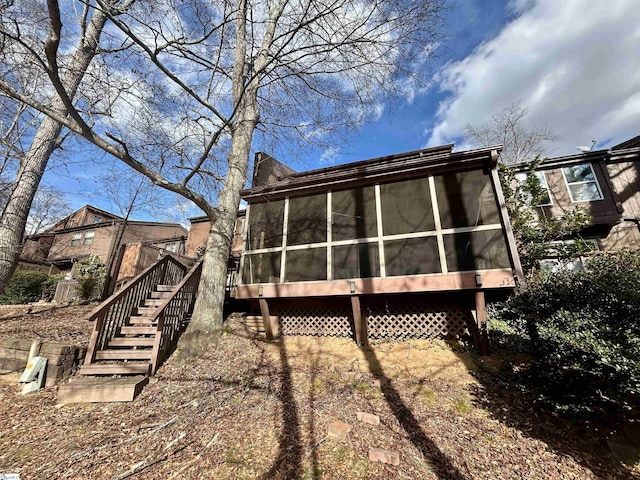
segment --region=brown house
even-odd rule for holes
[[[251,301],[261,313],[267,335],[274,333],[352,336],[361,344],[368,338],[428,337],[457,334],[484,319],[485,292],[510,290],[522,273],[496,169],[500,146],[462,152],[452,152],[452,144],[343,165],[298,173],[283,167],[273,174],[274,158],[262,163],[257,155],[252,187],[240,193],[247,204],[244,248],[241,255],[240,278],[232,294],[237,298]],[[272,169],[271,175],[261,171],[262,167]]]
[[[73,265],[79,258],[96,257],[105,262],[114,255],[120,245],[138,242],[159,242],[166,247],[178,250],[183,248],[187,232],[180,224],[126,220],[118,216],[92,206],[86,205],[62,220],[42,234],[27,237],[21,259],[26,262],[34,260],[54,266],[58,271],[71,273]]]
[[[545,159],[536,170],[541,185],[547,194],[540,208],[547,216],[559,216],[564,211],[579,207],[591,216],[591,225],[581,233],[581,237],[590,242],[594,249],[603,250],[615,250],[623,248],[640,248],[640,136],[606,150],[601,150],[560,157]],[[519,166],[515,169],[525,172],[526,166]]]

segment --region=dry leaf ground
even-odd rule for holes
[[[531,401],[495,381],[469,352],[460,352],[443,342],[412,341],[397,343],[382,343],[361,351],[351,340],[291,336],[269,344],[252,336],[232,319],[226,332],[204,358],[178,362],[173,357],[162,367],[154,380],[133,403],[107,404],[56,405],[56,386],[23,398],[17,385],[0,384],[0,473],[20,473],[22,479],[255,479],[341,479],[378,478],[401,479],[561,479],[628,478],[634,475],[610,455],[601,438],[591,430],[580,429],[533,406]],[[0,319],[0,337],[32,332],[60,341],[63,337],[85,343],[91,326],[81,322],[81,310],[61,309],[47,314],[29,315],[11,327]],[[394,451],[401,457],[398,467],[368,461],[370,447]],[[337,420],[354,426],[345,441],[327,438],[328,425]],[[382,423],[376,427],[356,421],[358,410],[378,415]],[[389,380],[376,388],[374,380]]]

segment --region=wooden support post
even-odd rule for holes
[[[268,304],[266,299],[260,297],[259,302],[260,308],[264,326],[266,337],[269,341],[273,340],[274,338],[269,310]]]
[[[475,292],[476,321],[477,323],[477,343],[476,347],[478,348],[480,355],[487,355],[491,353],[486,324],[486,308],[485,295],[484,291],[480,290]]]
[[[357,345],[362,347],[368,345],[367,328],[367,322],[366,315],[361,307],[360,298],[357,296],[351,296],[351,303],[353,315],[356,340]]]

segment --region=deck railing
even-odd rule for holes
[[[152,291],[159,285],[175,285],[181,282],[187,270],[184,265],[169,255],[142,272],[121,290],[112,295],[97,307],[88,315],[87,320],[95,321],[84,363],[87,365],[93,362],[97,351],[103,349],[114,336],[118,330],[132,314],[134,309],[142,305]]]
[[[202,260],[199,260],[182,280],[170,297],[166,298],[158,308],[153,320],[157,320],[157,332],[162,334],[156,334],[152,358],[151,374],[155,373],[157,369],[171,353],[177,342],[179,336],[187,325],[187,319],[192,313],[195,302],[202,269]]]

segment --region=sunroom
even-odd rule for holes
[[[425,338],[460,334],[468,329],[477,334],[477,325],[484,320],[484,295],[487,290],[512,289],[521,270],[496,170],[499,147],[454,153],[450,145],[349,164],[277,177],[242,192],[243,199],[248,203],[244,250],[240,262],[240,281],[235,290],[235,298],[252,300],[260,310],[267,334],[353,336],[360,345],[370,338]],[[261,163],[258,158],[256,169],[270,168],[274,161]]]

